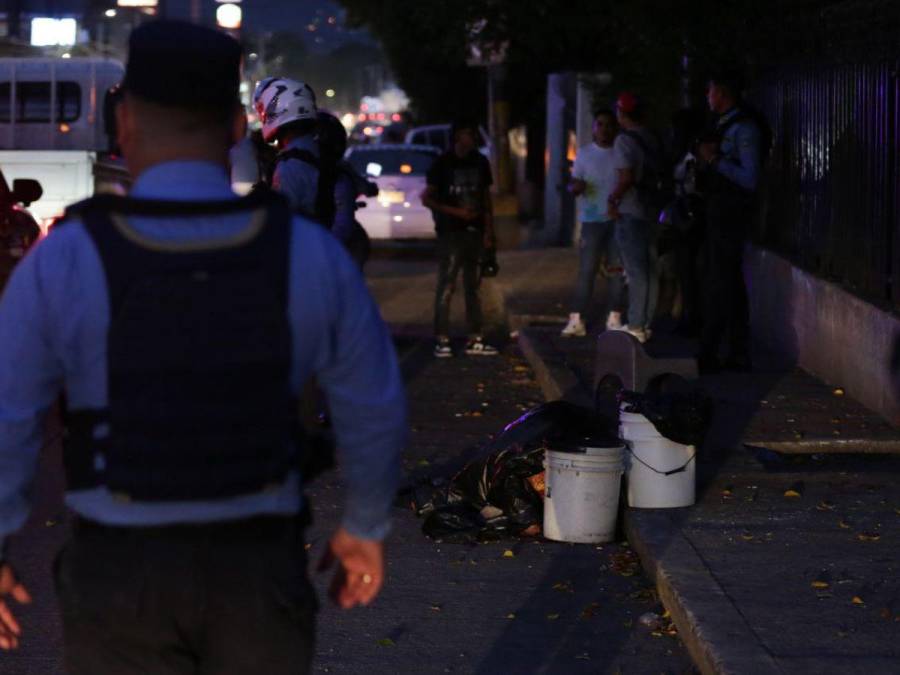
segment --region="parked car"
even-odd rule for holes
[[[421,204],[421,194],[425,191],[427,171],[440,152],[432,146],[404,144],[352,145],[347,151],[345,158],[359,174],[365,176],[379,186],[378,196],[366,198],[364,207],[357,211],[357,218],[371,239],[431,238],[435,236],[432,212]]]
[[[410,129],[406,135],[405,141],[407,144],[428,145],[438,148],[442,153],[452,148],[452,124],[440,124],[435,125],[421,126]],[[489,134],[483,127],[479,127],[479,151],[489,159],[491,158],[491,142]]]

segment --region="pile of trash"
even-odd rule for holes
[[[510,537],[539,536],[542,530],[544,489],[544,463],[545,449],[583,446],[593,438],[615,436],[614,423],[598,418],[589,409],[562,401],[554,401],[533,408],[511,423],[484,448],[483,456],[468,463],[448,480],[439,478],[426,480],[410,487],[402,495],[417,515],[424,516],[423,533],[434,539],[457,542],[488,542]]]

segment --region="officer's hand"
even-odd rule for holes
[[[701,160],[707,164],[709,164],[713,162],[717,156],[718,152],[718,147],[716,143],[708,142],[701,142],[698,148],[698,153]]]
[[[492,249],[496,248],[496,234],[492,231],[488,230],[484,232],[483,243],[484,248],[488,249]]]
[[[331,539],[328,549],[319,564],[318,571],[330,569],[337,561],[338,567],[330,587],[329,595],[334,602],[344,609],[348,609],[358,605],[368,605],[374,600],[383,585],[384,575],[384,551],[382,542],[359,538],[340,528]]]
[[[460,211],[459,217],[463,220],[469,222],[477,220],[480,216],[480,213],[478,211],[468,207],[463,207]]]
[[[8,563],[0,563],[0,649],[7,650],[16,649],[19,644],[19,638],[21,634],[21,629],[9,606],[6,601],[6,597],[11,595],[19,604],[27,604],[31,602],[31,598],[26,588],[17,579],[12,566]]]

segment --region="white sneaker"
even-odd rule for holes
[[[579,313],[571,313],[567,324],[561,332],[561,337],[581,337],[586,335],[586,328]]]
[[[467,344],[465,350],[465,354],[472,356],[495,356],[499,353],[496,348],[483,342],[482,338],[471,338]]]
[[[453,356],[453,353],[448,339],[444,338],[438,338],[434,347],[433,353],[436,358],[449,358]]]
[[[642,344],[646,342],[649,338],[646,330],[642,327],[633,327],[626,325],[621,329],[628,333],[634,337]]]
[[[606,323],[606,329],[612,331],[616,331],[623,330],[624,326],[621,320],[621,312],[611,311],[608,316]]]

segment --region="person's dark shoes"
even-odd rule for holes
[[[722,367],[717,358],[713,356],[702,354],[698,356],[698,371],[701,376],[708,375],[712,375],[721,372]]]
[[[732,356],[725,360],[723,364],[723,370],[740,373],[745,373],[752,372],[752,363],[750,357],[746,355],[741,355],[739,356]]]

